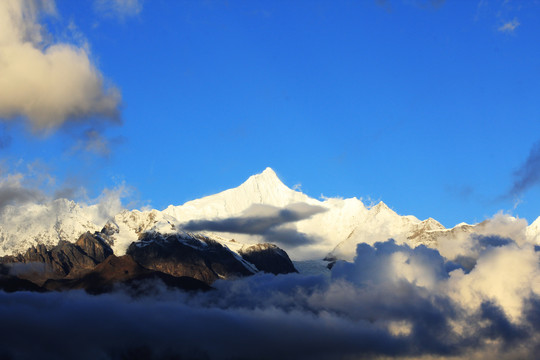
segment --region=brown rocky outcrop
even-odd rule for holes
[[[0,268],[2,277],[0,281],[0,290],[3,282],[10,288],[35,289],[26,280],[50,290],[83,289],[91,293],[99,293],[111,291],[116,284],[125,285],[132,289],[137,288],[142,282],[152,279],[171,287],[192,290],[208,289],[210,284],[219,279],[228,279],[252,275],[258,271],[280,274],[297,272],[285,251],[272,244],[260,244],[244,247],[238,254],[216,241],[198,234],[183,234],[162,235],[158,233],[143,233],[140,240],[130,245],[125,256],[116,257],[106,240],[108,235],[98,232],[93,234],[86,232],[75,243],[60,241],[56,246],[49,248],[41,244],[32,247],[22,254],[0,258]]]
[[[147,234],[138,242],[132,243],[127,250],[127,254],[131,255],[136,262],[149,269],[160,271],[175,276],[188,276],[205,282],[209,284],[220,278],[232,278],[252,275],[257,271],[227,248],[215,241],[202,236],[192,237],[183,237],[177,234],[164,237],[158,234]]]
[[[60,290],[83,289],[92,294],[97,294],[109,292],[113,290],[115,286],[123,286],[125,290],[134,291],[139,294],[149,290],[149,286],[144,285],[156,285],[157,280],[170,288],[175,288],[185,290],[209,290],[210,288],[206,283],[189,277],[177,277],[157,271],[147,269],[135,262],[131,256],[127,255],[119,257],[111,255],[92,270],[79,279],[60,279],[56,280],[52,279],[45,282],[44,287],[49,290]]]
[[[96,234],[91,234],[87,232],[80,237],[76,243],[61,241],[54,247],[47,249],[45,245],[39,244],[28,249],[24,254],[20,254],[13,256],[7,256],[0,258],[0,262],[4,264],[13,266],[19,264],[44,264],[38,271],[36,267],[30,269],[17,275],[21,278],[29,279],[34,282],[39,283],[51,278],[78,277],[91,270],[98,264],[104,260],[113,253],[109,245]]]
[[[257,244],[242,248],[239,252],[242,258],[256,266],[259,271],[276,274],[284,274],[298,272],[294,266],[287,253],[276,245],[267,243]]]

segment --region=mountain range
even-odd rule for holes
[[[460,255],[467,255],[469,249],[459,249],[460,240],[472,235],[487,236],[498,232],[496,224],[501,221],[514,225],[505,228],[516,229],[515,233],[501,234],[517,240],[527,238],[538,244],[540,239],[540,217],[529,226],[523,220],[506,215],[496,216],[492,219],[473,225],[462,223],[449,230],[432,218],[420,220],[411,215],[401,216],[382,202],[369,207],[359,198],[326,198],[319,200],[285,186],[271,168],[266,168],[262,173],[251,176],[238,187],[176,206],[172,204],[163,210],[123,210],[115,214],[108,214],[100,204],[86,205],[63,199],[37,204],[7,205],[0,215],[0,256],[24,253],[29,247],[43,245],[49,249],[63,241],[75,243],[82,234],[99,232],[105,235],[115,256],[125,255],[131,244],[144,238],[177,235],[184,238],[199,236],[213,240],[237,254],[253,245],[263,243],[274,243],[287,252],[293,260],[336,259],[353,260],[358,243],[373,243],[391,238],[414,247],[422,244],[439,250],[442,255],[450,259]]]

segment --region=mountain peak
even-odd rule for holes
[[[249,183],[254,183],[262,185],[279,186],[285,186],[281,180],[279,178],[273,169],[269,167],[267,167],[264,171],[258,174],[249,177],[246,183],[251,182]]]
[[[266,167],[264,171],[259,174],[258,175],[264,178],[272,179],[275,180],[279,180],[279,179],[276,173],[272,168],[268,167]]]
[[[373,211],[377,213],[383,210],[387,210],[390,208],[382,201],[381,201],[370,209],[374,210]]]

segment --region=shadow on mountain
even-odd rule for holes
[[[206,291],[212,288],[202,281],[189,277],[177,277],[157,271],[147,269],[135,262],[131,256],[127,255],[119,257],[111,255],[103,262],[95,267],[96,268],[79,279],[50,279],[45,282],[44,287],[49,290],[64,290],[83,289],[92,294],[99,294],[112,292],[115,288],[122,287],[130,294],[135,296],[142,295],[149,295],[154,289],[152,285],[156,283],[163,284],[169,288],[187,291]]]
[[[146,268],[176,276],[188,276],[210,284],[218,279],[242,277],[252,275],[258,270],[218,242],[203,236],[181,236],[177,234],[165,236],[155,233],[146,233],[140,241],[132,243],[125,254],[132,256],[135,261]]]

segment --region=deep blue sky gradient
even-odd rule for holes
[[[94,125],[113,142],[111,156],[103,157],[70,151],[81,129],[64,129],[47,137],[30,135],[21,125],[10,125],[11,145],[2,150],[10,162],[40,160],[62,183],[81,182],[92,194],[124,182],[135,189],[137,199],[159,209],[239,185],[246,178],[270,165],[289,187],[301,183],[302,191],[315,198],[322,195],[382,200],[401,215],[411,214],[423,219],[431,216],[449,227],[461,222],[479,222],[501,210],[533,221],[540,213],[538,185],[517,196],[522,202],[514,209],[516,196],[506,196],[512,185],[514,172],[524,163],[533,145],[540,140],[540,5],[528,1],[448,1],[441,4],[424,1],[327,1],[144,1],[142,11],[136,17],[107,18],[95,13],[91,2],[57,1],[59,18],[51,20],[50,30],[56,35],[71,21],[88,42],[93,59],[106,78],[120,89],[123,97],[122,126]],[[517,19],[520,24],[512,33],[498,30],[504,23]]]

